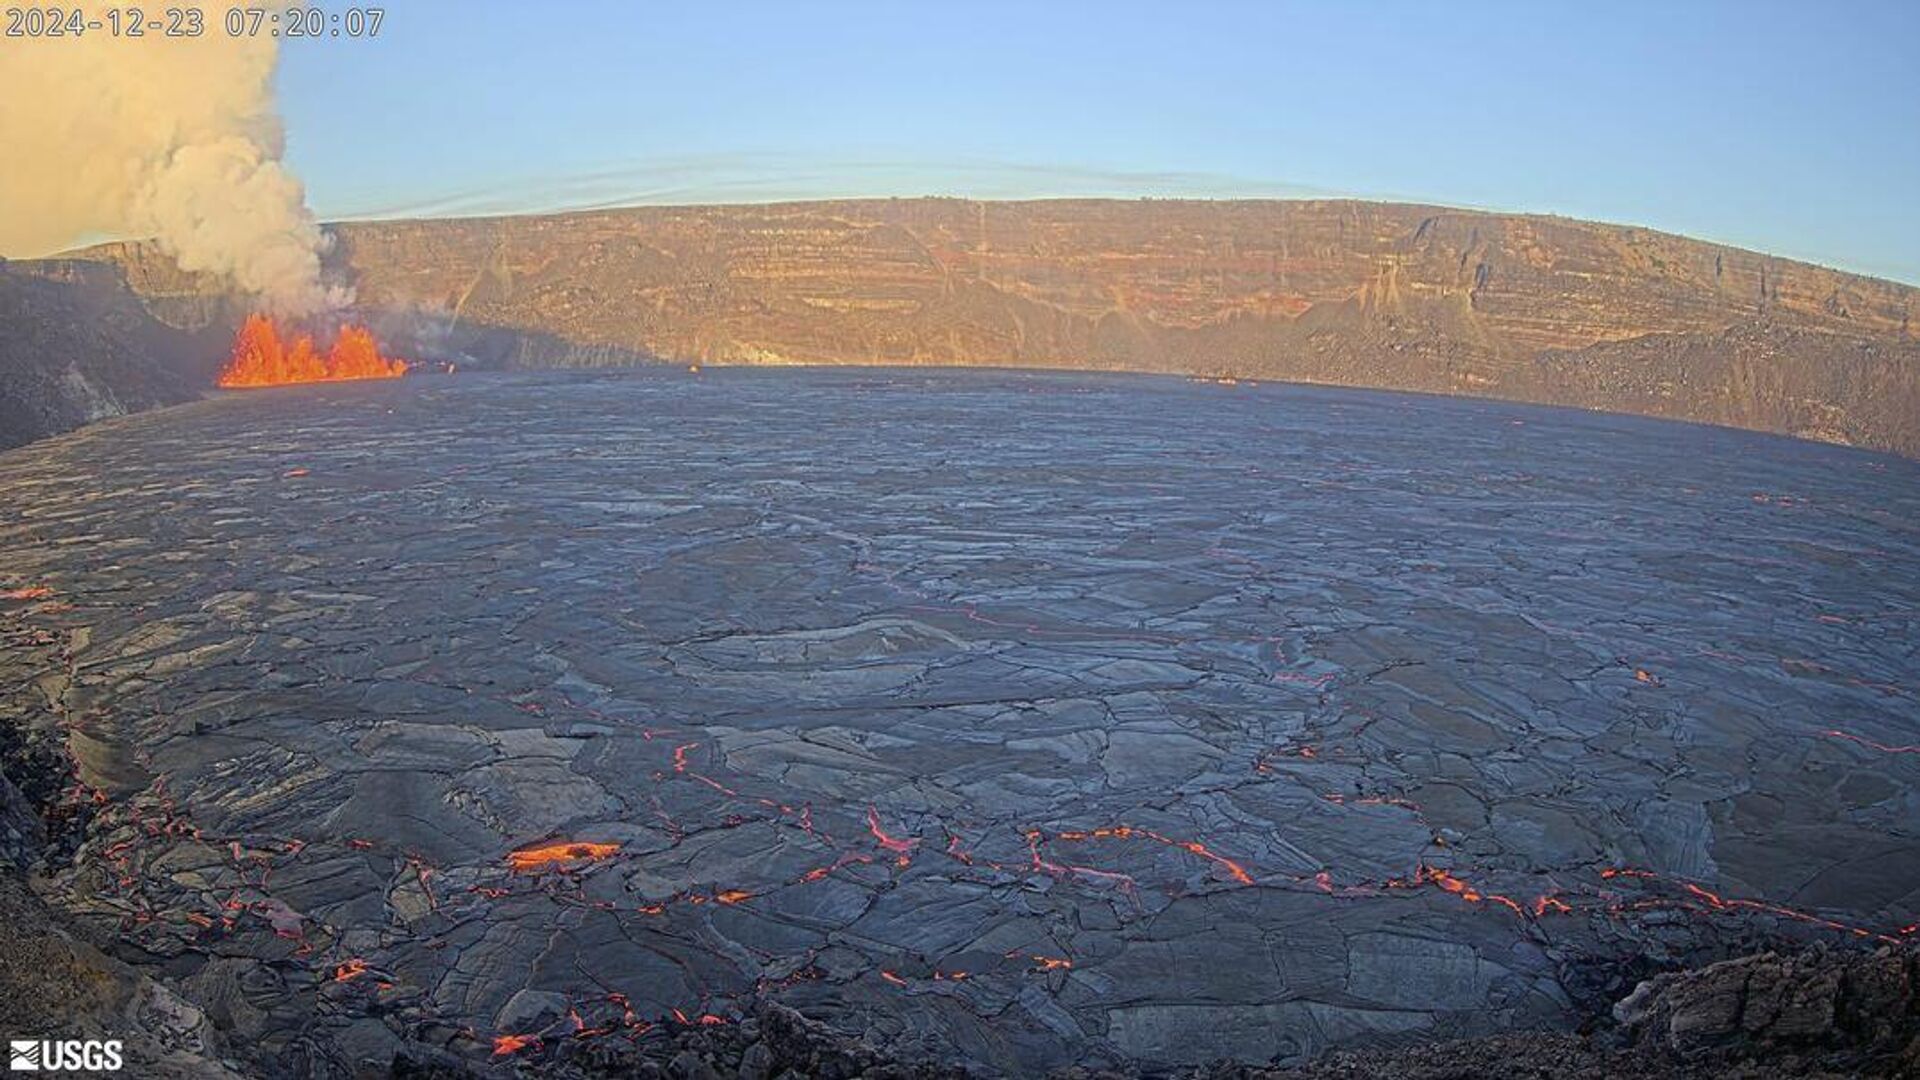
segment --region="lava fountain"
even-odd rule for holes
[[[258,387],[302,383],[400,377],[408,370],[407,362],[382,355],[370,331],[360,326],[342,326],[331,346],[323,353],[316,346],[311,335],[301,334],[284,342],[279,328],[271,317],[257,313],[249,316],[236,336],[228,362],[216,382],[222,388]]]

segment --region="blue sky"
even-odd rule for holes
[[[292,160],[322,218],[512,212],[580,206],[872,195],[1356,196],[1550,213],[1645,225],[1920,284],[1920,3],[1320,3],[943,2],[627,3],[410,0],[389,6],[378,41],[287,41],[279,82]]]

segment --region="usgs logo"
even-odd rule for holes
[[[14,1071],[119,1071],[122,1066],[122,1042],[118,1040],[32,1040],[10,1039],[10,1068]]]

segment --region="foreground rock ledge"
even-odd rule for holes
[[[1352,1080],[1388,1076],[1413,1080],[1450,1080],[1478,1076],[1564,1080],[1606,1080],[1618,1077],[1679,1080],[1910,1076],[1920,1070],[1920,951],[1883,949],[1870,953],[1812,950],[1791,956],[1769,953],[1648,979],[1614,1009],[1617,1027],[1596,1016],[1596,1034],[1524,1033],[1365,1052],[1336,1052],[1306,1067],[1282,1069],[1223,1062],[1179,1074],[1195,1080]],[[14,873],[0,871],[0,913],[13,933],[10,948],[0,955],[0,1022],[10,1032],[126,1040],[128,1067],[141,1077],[243,1077],[217,1058],[202,1014],[183,1000],[62,930]],[[781,1080],[853,1078],[883,1080],[966,1080],[970,1073],[950,1066],[901,1060],[775,1003],[764,1003],[740,1026],[667,1032],[632,1046],[583,1046],[540,1069],[543,1075]],[[365,1061],[357,1074],[414,1078],[482,1078],[503,1073],[424,1046],[403,1047],[388,1063]],[[1141,1073],[1062,1069],[1056,1080],[1131,1080]]]

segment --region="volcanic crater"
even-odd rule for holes
[[[1912,745],[1920,676],[1920,463],[1750,433],[1527,406],[1371,392],[1082,374],[844,369],[459,376],[251,391],[118,420],[0,455],[0,711],[72,752],[78,849],[53,865],[44,895],[205,1011],[206,1035],[267,1072],[346,1070],[421,1046],[486,1067],[586,1067],[596,1047],[738,1021],[768,998],[899,1053],[1006,1075],[1066,1066],[1301,1061],[1332,1047],[1574,1024],[1651,969],[1792,939],[1850,948],[1913,942],[1920,917],[1920,746]]]

